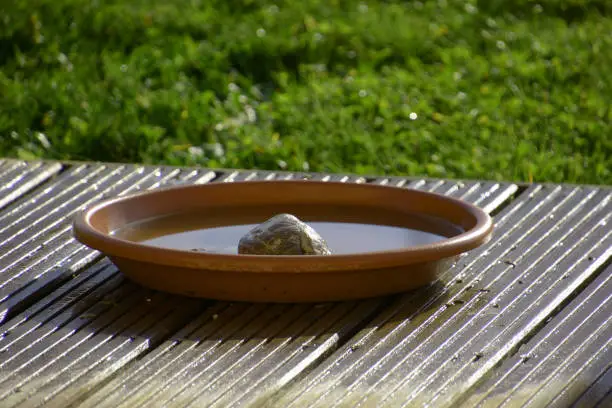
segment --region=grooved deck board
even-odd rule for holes
[[[603,407],[610,402],[611,371],[610,364],[612,268],[608,265],[612,252],[612,189],[593,186],[532,185],[525,189],[509,183],[254,171],[234,171],[109,164],[76,164],[69,166],[0,160],[0,191],[20,190],[7,201],[0,200],[0,406],[70,407],[245,406],[439,406],[558,406]],[[437,192],[474,203],[495,216],[496,229],[491,242],[462,256],[435,284],[406,294],[351,302],[276,305],[220,302],[180,297],[147,289],[128,281],[106,258],[76,242],[71,235],[71,217],[83,207],[103,198],[169,185],[277,179],[307,179],[333,182],[370,183]]]
[[[278,395],[277,406],[295,406],[404,406],[430,404],[434,406],[451,406],[477,383],[485,378],[526,339],[536,332],[562,303],[573,296],[582,284],[590,279],[611,255],[612,233],[608,225],[612,212],[610,189],[533,186],[517,198],[496,217],[496,231],[491,242],[467,255],[428,292],[423,291],[407,294],[381,313],[364,329],[304,378]]]
[[[152,167],[92,164],[72,167],[24,197],[13,202],[0,213],[0,323],[9,316],[19,311],[41,292],[50,290],[100,255],[96,252],[85,247],[73,239],[71,227],[72,218],[79,210],[100,199],[146,189],[159,187],[172,180],[206,180],[215,177],[211,172]]]
[[[315,305],[256,305],[248,307],[242,304],[217,303],[215,312],[208,311],[198,320],[132,366],[121,376],[114,379],[83,402],[80,406],[95,407],[218,406],[247,406],[266,402],[270,397],[303,373],[319,364],[325,357],[353,335],[355,331],[386,306],[390,298],[380,298],[366,301]],[[499,196],[507,198],[516,191],[516,186],[493,183],[473,184],[417,180],[397,184],[461,197],[476,202],[502,201]],[[219,178],[219,182],[280,178],[287,179],[304,177],[261,172],[234,172]],[[366,182],[364,178],[343,176],[329,177],[315,175],[309,179],[346,182]]]
[[[0,210],[12,202],[60,172],[63,167],[60,163],[44,163],[40,162],[31,164],[24,161],[8,159],[0,160]]]
[[[574,402],[581,407],[594,407],[603,400],[606,394],[612,391],[612,266],[608,266],[592,283],[546,324],[539,333],[527,342],[521,345],[517,352],[495,371],[493,375],[464,398],[463,407],[514,406],[521,404],[526,407],[559,406],[569,406]]]

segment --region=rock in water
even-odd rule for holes
[[[238,251],[239,254],[269,255],[330,255],[331,253],[322,237],[311,227],[292,215],[288,214],[280,214],[273,217],[254,228],[239,240]]]

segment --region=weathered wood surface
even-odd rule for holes
[[[0,164],[0,406],[152,407],[157,406],[323,406],[535,406],[595,406],[610,403],[612,352],[612,267],[608,266],[612,253],[612,189],[592,186],[518,185],[506,183],[234,171],[107,164],[28,163],[5,159]],[[398,296],[361,301],[311,305],[257,305],[189,299],[151,291],[127,281],[105,258],[72,239],[70,218],[81,208],[102,198],[173,184],[263,179],[310,178],[348,182],[379,183],[438,192],[471,201],[494,215],[497,229],[490,243],[468,254],[429,288]]]

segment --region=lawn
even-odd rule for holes
[[[471,0],[401,1],[307,0],[298,1],[226,0],[9,0],[0,2],[0,157],[75,159],[229,167],[510,180],[612,184],[612,2],[608,0]]]

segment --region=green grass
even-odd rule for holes
[[[357,1],[343,0],[264,1],[260,0],[10,0],[0,4],[0,156],[159,163],[228,167],[414,175],[445,177],[612,184],[612,3],[608,0]]]

